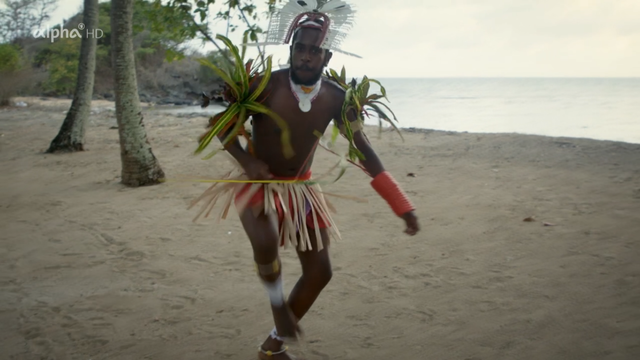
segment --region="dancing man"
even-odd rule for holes
[[[252,151],[245,150],[237,139],[224,147],[238,162],[242,171],[242,178],[250,181],[273,180],[282,182],[234,184],[222,188],[231,192],[243,226],[251,242],[258,275],[268,294],[275,323],[275,327],[258,350],[259,359],[291,359],[283,345],[285,338],[297,338],[300,332],[298,323],[308,311],[332,277],[329,250],[330,235],[339,240],[340,235],[330,215],[331,205],[325,200],[318,184],[297,183],[290,180],[311,180],[311,167],[318,142],[317,133],[323,134],[331,122],[335,121],[344,135],[346,130],[342,118],[345,90],[322,75],[334,51],[352,55],[339,49],[338,45],[352,21],[354,11],[343,1],[332,0],[318,8],[315,0],[297,1],[291,0],[272,19],[267,37],[267,44],[290,44],[290,68],[273,72],[261,102],[284,119],[291,133],[291,142],[295,155],[289,159],[283,156],[279,125],[268,116],[261,114],[252,114]],[[372,178],[371,185],[387,202],[395,213],[406,224],[405,233],[413,236],[420,230],[413,206],[390,173],[386,171],[363,132],[363,126],[353,113],[349,118],[355,146],[365,157],[360,163]],[[286,299],[284,295],[281,262],[279,258],[279,246],[291,245],[295,247],[302,267],[302,275]]]

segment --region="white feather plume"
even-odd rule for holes
[[[342,0],[332,0],[325,3],[319,7],[316,0],[289,0],[284,6],[273,14],[270,20],[266,40],[259,45],[279,45],[286,44],[285,40],[291,27],[297,25],[293,23],[298,15],[315,10],[328,16],[330,20],[330,25],[327,31],[327,35],[321,47],[348,55],[358,57],[360,56],[339,49],[341,44],[346,37],[354,22],[355,15],[355,11],[352,6]]]

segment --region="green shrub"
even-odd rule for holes
[[[47,69],[49,73],[49,78],[43,83],[43,90],[47,93],[53,95],[72,95],[75,90],[76,83],[81,42],[76,39],[59,39],[50,46],[46,54],[46,59]]]
[[[0,44],[0,72],[9,72],[18,70],[20,67],[20,50],[16,47],[10,44]]]
[[[0,81],[0,106],[5,106],[9,105],[11,97],[15,96],[18,92],[18,85],[16,82],[25,75],[20,71],[21,57],[20,50],[15,46],[8,44],[0,44],[0,77],[3,81]]]

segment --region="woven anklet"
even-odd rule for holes
[[[281,348],[281,350],[275,352],[266,350],[264,350],[261,345],[259,348],[259,351],[266,355],[270,357],[274,355],[277,355],[285,353],[288,349],[288,347]]]

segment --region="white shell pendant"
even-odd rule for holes
[[[308,99],[303,99],[299,101],[299,107],[301,111],[305,112],[309,112],[311,109],[311,101]]]

